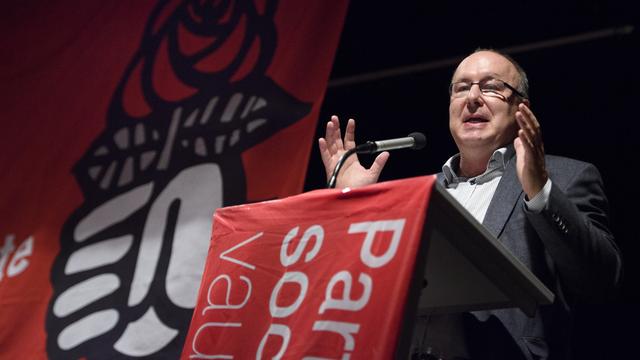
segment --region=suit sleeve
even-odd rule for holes
[[[527,217],[543,243],[559,276],[563,293],[569,303],[582,302],[590,303],[603,301],[613,294],[619,284],[621,275],[621,257],[608,226],[608,205],[600,175],[597,169],[592,164],[580,168],[568,182],[560,183],[552,179],[553,184],[546,208],[539,213],[526,211]]]

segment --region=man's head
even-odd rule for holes
[[[479,152],[483,154],[490,153],[496,149],[510,143],[515,139],[519,128],[515,119],[515,115],[519,103],[524,102],[528,105],[528,81],[525,73],[519,65],[511,58],[492,50],[478,50],[461,61],[452,78],[449,114],[449,124],[451,133],[461,153]]]

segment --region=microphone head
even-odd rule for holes
[[[408,135],[408,137],[410,137],[414,139],[414,144],[412,148],[416,150],[424,148],[426,144],[426,136],[422,133],[418,132],[414,132]]]

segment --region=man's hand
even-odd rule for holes
[[[526,104],[521,103],[518,110],[515,115],[517,121],[520,128],[518,135],[514,141],[517,159],[517,175],[529,200],[540,192],[549,178],[545,166],[545,157],[544,146],[541,134],[540,125],[535,116]]]
[[[320,152],[325,169],[327,180],[330,178],[339,159],[346,151],[355,147],[355,120],[349,119],[345,132],[344,141],[341,136],[340,125],[338,117],[333,115],[327,124],[326,129],[325,137],[318,140]],[[372,184],[376,182],[389,156],[389,152],[382,152],[376,158],[374,162],[369,169],[364,168],[360,163],[356,154],[352,155],[345,161],[336,181],[336,188],[357,187]]]

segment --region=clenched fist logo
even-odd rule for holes
[[[85,200],[67,219],[61,233],[61,250],[54,264],[51,277],[54,292],[47,315],[47,351],[51,358],[78,359],[107,359],[127,357],[175,358],[179,356],[193,309],[209,244],[212,214],[217,207],[244,202],[246,190],[240,153],[307,115],[311,107],[288,94],[265,75],[277,43],[273,18],[277,5],[275,1],[193,1],[176,3],[162,2],[151,13],[139,50],[135,54],[114,94],[108,110],[106,127],[75,166],[74,173]]]

